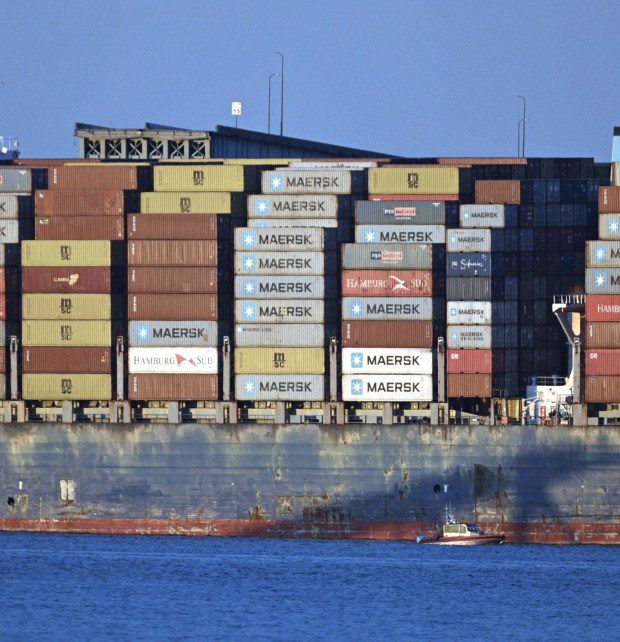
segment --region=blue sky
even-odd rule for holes
[[[460,155],[499,156],[515,154],[521,94],[528,98],[527,156],[593,156],[598,160],[610,160],[612,127],[620,124],[620,84],[617,77],[620,58],[620,1],[409,2],[384,0],[349,2],[299,1],[91,0],[4,0],[0,5],[0,34],[5,43],[0,70],[0,134],[19,136],[24,156],[78,156],[72,133],[76,121],[123,127],[142,126],[145,121],[197,128],[233,123],[229,102],[241,99],[244,111],[238,125],[266,132],[268,75],[280,69],[275,49],[286,53],[285,134],[390,153],[413,156]],[[272,131],[278,127],[279,94],[274,82]]]

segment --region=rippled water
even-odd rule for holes
[[[3,607],[0,622],[0,639],[176,639],[327,640],[466,639],[499,640],[522,639],[619,639],[620,548],[580,546],[568,547],[516,546],[457,548],[423,546],[407,543],[57,535],[0,533],[0,595]]]

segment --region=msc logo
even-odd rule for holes
[[[284,353],[279,352],[275,352],[273,360],[274,368],[281,369],[285,367],[286,363],[286,361]]]
[[[363,381],[360,379],[355,379],[351,380],[351,394],[354,395],[362,395],[363,393]]]
[[[61,260],[65,261],[69,261],[71,260],[72,252],[71,246],[67,245],[61,245],[60,248],[60,254]]]
[[[411,172],[407,174],[407,183],[409,188],[412,189],[417,189],[419,186],[419,174],[415,172]]]
[[[180,212],[183,213],[190,213],[191,211],[191,198],[189,197],[181,197],[179,201]]]
[[[72,300],[69,298],[61,298],[60,302],[60,306],[61,314],[67,315],[72,313]]]
[[[69,325],[62,325],[60,328],[61,340],[64,341],[70,342],[72,338],[72,327]]]
[[[72,394],[72,380],[67,378],[63,378],[62,380],[61,378],[61,393],[64,395],[68,395]]]
[[[200,186],[204,185],[205,179],[204,171],[202,170],[194,170],[192,174],[192,180],[194,185],[196,186]]]
[[[351,367],[354,368],[362,368],[363,364],[363,355],[362,353],[358,353],[357,352],[351,354]]]
[[[257,214],[268,214],[270,210],[269,199],[257,199],[256,203],[255,210]]]
[[[283,186],[283,180],[281,176],[276,174],[272,176],[270,181],[271,189],[274,191],[281,191]]]

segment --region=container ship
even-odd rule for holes
[[[214,131],[193,131],[148,124],[142,129],[115,129],[77,123],[80,159],[24,159],[14,148],[0,159],[0,307],[2,423],[0,427],[0,530],[56,532],[388,539],[412,540],[436,530],[448,502],[456,518],[505,535],[507,542],[618,544],[620,534],[620,158],[598,163],[591,158],[409,158],[220,126]]]

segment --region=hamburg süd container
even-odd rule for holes
[[[129,267],[127,273],[127,287],[129,293],[181,293],[188,294],[217,293],[218,279],[217,268],[211,267]]]
[[[429,321],[342,321],[342,347],[410,347],[433,348],[433,324]]]
[[[35,239],[40,240],[55,240],[59,239],[78,240],[123,240],[125,236],[125,225],[123,216],[92,216],[40,216],[35,219]]]
[[[245,299],[265,297],[266,302],[270,299],[287,299],[291,298],[306,299],[322,299],[325,295],[325,278],[321,276],[235,276],[235,298],[240,299]],[[333,286],[329,288],[328,298],[336,298],[335,279],[329,279]]]
[[[198,296],[194,294],[128,294],[128,320],[147,320],[154,319],[170,321],[187,320],[213,321],[218,319],[218,298],[216,294],[202,294]]]
[[[235,274],[282,275],[321,275],[327,272],[331,273],[335,271],[335,255],[321,252],[243,252],[237,251],[234,256]],[[325,265],[328,257],[334,260],[330,261],[331,265]]]
[[[475,180],[475,198],[476,204],[521,204],[521,185],[519,180]],[[490,227],[486,225],[483,227]]]
[[[357,244],[342,244],[342,269],[432,269],[432,244],[409,244],[369,243]]]
[[[477,301],[490,301],[492,297],[492,279],[487,277],[448,277],[446,280],[446,299],[450,300]]]
[[[588,348],[620,348],[620,324],[611,322],[605,323],[595,323],[587,322],[585,332],[585,343]]]
[[[151,320],[129,321],[129,346],[175,347],[192,347],[217,346],[218,340],[218,325],[216,321],[194,320],[171,321]]]
[[[109,241],[58,240],[50,240],[48,241],[25,241],[21,242],[22,254],[22,265],[26,267],[37,266],[59,267],[64,266],[98,267],[109,266],[111,261],[111,247]]]
[[[603,214],[610,213],[620,213],[620,187],[616,186],[599,186],[598,199],[599,213]]]
[[[23,320],[22,325],[22,346],[80,346],[111,347],[111,321],[89,320]]]
[[[72,190],[77,189],[103,189],[130,190],[149,189],[151,168],[145,165],[113,163],[97,164],[68,164],[52,167],[48,171],[48,189]]]
[[[588,349],[585,353],[585,366],[586,376],[620,376],[620,349]]]
[[[324,387],[324,376],[308,374],[287,375],[277,374],[243,374],[235,376],[235,398],[240,401],[258,401],[262,400],[279,401],[321,401],[325,398]]]
[[[340,194],[363,193],[364,189],[364,172],[335,169],[317,170],[308,170],[285,168],[273,171],[263,171],[262,176],[262,194]]]
[[[299,228],[268,228],[264,229],[256,228],[235,228],[234,233],[234,244],[235,250],[241,250],[250,251],[254,250],[263,251],[322,251],[324,247],[324,232],[322,228],[303,229]]]
[[[167,240],[144,240],[142,241],[128,241],[128,265],[133,266],[155,266],[159,267],[170,266],[217,266],[217,240],[185,240],[181,241]]]
[[[433,319],[433,299],[429,297],[413,297],[409,298],[401,297],[342,297],[342,316],[343,320],[363,319],[380,321],[405,320],[425,321]]]
[[[355,225],[355,243],[397,243],[401,244],[414,243],[422,243],[426,244],[441,243],[445,243],[445,226],[441,225]]]
[[[184,374],[129,374],[128,379],[128,396],[130,400],[153,401],[215,401],[218,397],[218,374]]]
[[[65,399],[75,400],[102,401],[110,400],[112,392],[111,375],[106,374],[63,373],[26,374],[22,375],[22,395],[25,400],[57,401]]]
[[[447,380],[447,398],[457,398],[461,397],[468,398],[488,398],[492,396],[492,375],[487,373],[485,374],[481,373],[453,374],[449,373],[446,378]]]
[[[482,229],[470,228],[468,229],[450,229],[446,231],[446,248],[448,253],[469,252],[491,252],[491,229]]]
[[[111,349],[107,347],[53,347],[39,346],[37,347],[25,347],[22,351],[22,372],[27,373],[76,373],[109,374],[112,368]]]
[[[588,322],[594,321],[607,322],[616,322],[620,321],[620,295],[606,294],[591,294],[587,296],[585,310],[585,317]]]
[[[19,194],[1,193],[0,191],[0,218],[5,219],[13,219],[30,218],[32,214],[32,198],[30,194]]]
[[[22,292],[27,293],[100,293],[110,292],[111,286],[111,267],[46,267],[23,267],[21,272],[22,276]]]
[[[620,240],[620,213],[614,213],[610,214],[599,214],[599,238],[607,240]]]
[[[586,376],[585,381],[585,401],[588,403],[618,403],[620,399],[620,376]]]
[[[242,165],[192,165],[180,164],[178,165],[154,165],[153,170],[153,187],[155,192],[243,192],[245,188],[244,178],[246,171]],[[257,186],[247,185],[248,189]]]
[[[321,374],[325,373],[324,352],[323,348],[306,347],[302,348],[278,346],[279,347],[268,347],[236,348],[234,355],[235,374]]]
[[[480,252],[468,252],[466,253],[451,253],[447,256],[446,267],[446,275],[449,277],[492,277],[492,254]]]
[[[342,296],[382,297],[392,297],[433,296],[433,279],[431,270],[342,270]]]
[[[465,204],[459,206],[460,216],[460,224],[462,228],[505,228],[505,208],[503,204]]]
[[[22,319],[53,319],[60,320],[67,319],[100,320],[111,319],[111,295],[94,293],[88,294],[52,294],[36,293],[22,295]]]
[[[132,193],[121,190],[107,189],[76,189],[72,190],[36,190],[35,195],[35,216],[53,216],[121,215],[127,210],[134,206]]]
[[[437,201],[366,201],[360,200],[355,203],[355,222],[359,225],[393,225],[398,224],[415,225],[419,224],[428,225],[445,225],[446,219],[446,213],[445,202]]]
[[[217,239],[218,225],[217,214],[156,214],[131,214],[127,216],[127,238],[137,240],[206,240]]]
[[[128,353],[128,368],[130,374],[218,374],[218,350],[214,347],[178,347],[130,347]]]
[[[277,346],[300,347],[320,347],[325,345],[326,341],[325,330],[323,324],[278,324],[236,324],[234,342],[237,347],[262,347]]]
[[[613,241],[597,240],[595,241],[586,241],[586,266],[591,267],[620,267],[620,241]],[[620,215],[619,220],[620,223]]]
[[[140,211],[144,213],[165,214],[231,214],[232,201],[230,192],[145,192],[140,195]]]
[[[277,218],[294,219],[336,219],[338,215],[338,209],[339,201],[337,196],[326,194],[276,194],[272,195],[266,194],[248,196],[247,209],[248,218],[266,218],[273,219]]]
[[[492,356],[492,351],[488,349],[460,350],[449,349],[446,354],[446,369],[447,373],[491,373],[493,369]]]
[[[586,269],[585,280],[585,290],[587,294],[620,294],[620,265],[615,268],[592,267]]]
[[[283,300],[255,299],[244,299],[235,301],[235,322],[240,323],[301,323],[306,324],[323,323],[325,319],[325,304],[323,300],[311,299],[289,299]]]
[[[363,348],[343,348],[342,353],[342,374],[366,373],[371,374],[433,374],[433,355],[431,350],[426,348]]]
[[[480,326],[491,325],[492,321],[492,305],[490,301],[455,301],[447,300],[447,323],[457,325],[476,325]]]
[[[489,325],[485,326],[479,325],[474,326],[470,325],[447,325],[447,347],[450,349],[460,350],[467,349],[491,349],[492,345],[492,327]]]
[[[0,192],[16,192],[27,193],[32,191],[32,179],[31,170],[8,167],[0,167]]]
[[[367,401],[383,401],[387,402],[394,401],[400,402],[409,401],[433,401],[433,381],[431,375],[413,375],[387,374],[375,375],[358,373],[360,374],[343,374],[342,379],[342,397],[344,401],[362,402]]]
[[[368,169],[368,192],[374,194],[459,194],[459,172],[457,168],[432,166],[413,166],[383,167]]]

